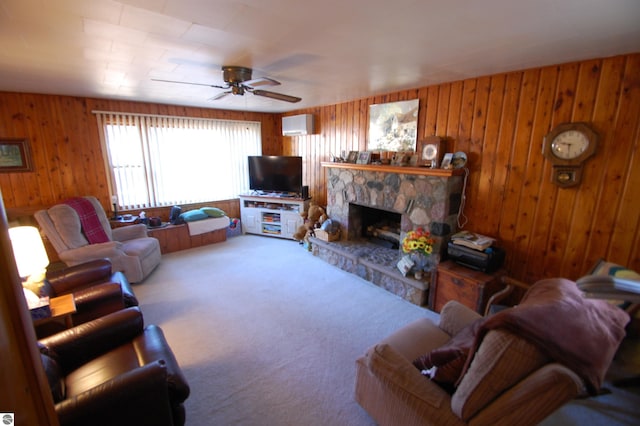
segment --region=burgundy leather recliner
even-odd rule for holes
[[[185,410],[183,404],[190,392],[189,386],[161,329],[153,325],[144,326],[142,314],[138,307],[130,307],[42,339],[38,341],[43,364],[51,389],[59,421],[62,426],[79,425],[183,425],[185,421]]]
[[[68,294],[73,294],[76,307],[76,312],[71,315],[73,325],[78,325],[124,308],[140,305],[128,280],[122,272],[112,272],[112,265],[109,259],[104,258],[57,270],[47,272],[44,285],[40,291],[40,296],[56,297]],[[52,322],[36,325],[36,332],[39,338],[63,330],[65,327],[58,323]]]

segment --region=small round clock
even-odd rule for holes
[[[424,139],[417,142],[416,152],[417,156],[417,161],[416,165],[434,168],[437,168],[442,152],[442,138],[435,136],[429,136]]]
[[[428,160],[430,161],[436,159],[438,152],[438,148],[436,144],[427,144],[424,148],[422,157],[424,160]]]
[[[585,123],[564,123],[555,127],[550,133],[545,136],[543,148],[543,154],[555,164],[564,165],[576,165],[580,164],[595,153],[597,137],[594,131],[589,128]]]
[[[586,151],[590,144],[590,140],[584,133],[577,130],[568,130],[561,133],[555,137],[551,143],[551,151],[556,157],[567,160],[568,159],[574,159],[580,156],[584,152]]]
[[[549,133],[545,137],[543,143],[543,155],[550,160],[553,166],[553,170],[552,181],[557,185],[563,187],[575,186],[580,182],[582,174],[583,162],[596,153],[597,135],[590,127],[583,123],[564,123],[557,126]]]

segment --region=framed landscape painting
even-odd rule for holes
[[[27,139],[0,139],[0,172],[7,173],[32,171],[33,169],[30,150]]]
[[[412,100],[370,105],[369,114],[369,132],[368,151],[415,151],[416,147],[418,117],[419,105],[419,99]]]

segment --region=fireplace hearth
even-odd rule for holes
[[[463,181],[461,171],[433,170],[422,168],[364,165],[337,163],[322,163],[327,172],[327,215],[341,226],[340,241],[328,242],[312,239],[312,252],[331,264],[353,273],[411,302],[422,306],[427,304],[431,273],[421,280],[402,275],[396,266],[402,255],[400,244],[407,232],[421,227],[430,231],[435,241],[433,259],[437,264],[451,234],[457,232],[457,218],[462,199]]]

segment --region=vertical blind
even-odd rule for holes
[[[97,116],[105,160],[111,179],[111,192],[117,196],[120,209],[134,209],[178,205],[235,198],[248,189],[247,155],[261,155],[261,124],[257,122],[205,119],[93,111]]]

